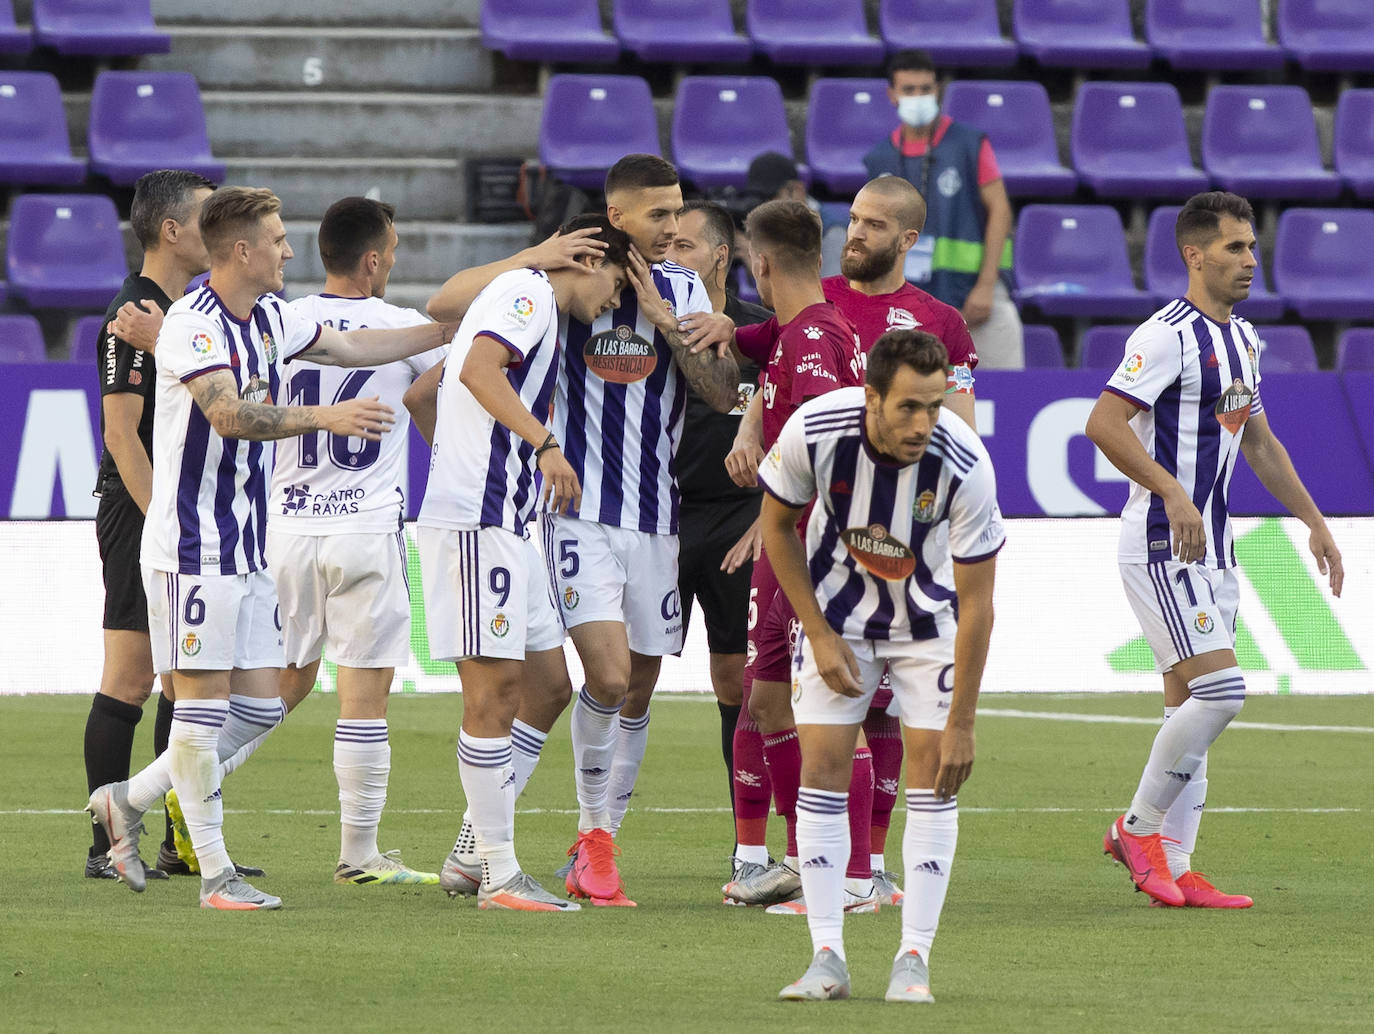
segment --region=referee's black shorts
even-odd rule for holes
[[[96,517],[96,533],[105,587],[105,602],[102,628],[110,630],[126,630],[149,633],[146,595],[142,583],[139,557],[144,520],[143,514],[121,483],[107,481],[103,486]]]
[[[679,593],[682,607],[684,636],[689,625],[694,597],[699,602],[705,617],[709,649],[712,654],[745,654],[747,645],[747,624],[752,560],[730,574],[720,571],[720,565],[726,553],[740,538],[760,513],[760,498],[754,496],[731,500],[702,503],[684,501],[681,506],[679,525]]]

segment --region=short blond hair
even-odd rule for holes
[[[282,210],[280,199],[268,188],[222,187],[213,193],[202,206],[199,222],[202,239],[211,258],[224,256],[237,240],[243,240],[255,235],[261,220]]]

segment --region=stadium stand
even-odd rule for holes
[[[890,52],[912,48],[926,49],[937,65],[999,68],[1015,65],[1019,53],[1017,45],[1003,36],[999,23],[996,0],[881,0],[878,11],[878,22],[881,36]]]
[[[1190,155],[1181,101],[1176,89],[1168,83],[1120,83],[1090,82],[1080,85],[1075,103],[1071,139],[1073,165],[1081,180],[1101,198],[1185,198],[1208,188],[1208,177],[1194,166]]]
[[[1364,72],[1374,70],[1374,6],[1366,0],[1278,0],[1276,18],[1278,40],[1304,69],[1311,71]]]
[[[1023,51],[1045,66],[1099,69],[1132,69],[1149,67],[1152,57],[1150,47],[1134,38],[1128,0],[1016,0],[1013,10],[1014,34]]]
[[[1135,324],[1127,325],[1100,325],[1089,328],[1082,337],[1079,368],[1109,370],[1115,368],[1123,359],[1126,342],[1135,328]]]
[[[753,42],[735,31],[729,0],[615,0],[613,15],[614,31],[624,48],[646,62],[710,62],[745,63],[753,54]]]
[[[0,0],[0,53],[13,54],[27,54],[33,47],[32,32],[28,29],[19,29],[16,23],[12,0]]]
[[[758,52],[779,65],[803,65],[872,67],[881,63],[887,53],[883,42],[869,34],[863,0],[747,0],[746,26]]]
[[[35,45],[51,47],[61,55],[130,56],[170,52],[171,35],[157,28],[153,19],[150,0],[33,0],[33,36]]]
[[[164,168],[179,168],[196,172],[215,182],[224,181],[225,165],[212,156],[200,92],[191,73],[180,72],[104,71],[97,76],[92,93],[88,138],[91,171],[104,176],[117,185],[131,185],[146,172]]]
[[[1161,305],[1184,294],[1187,288],[1187,275],[1177,247],[1175,228],[1180,206],[1160,206],[1151,211],[1144,246],[1144,279],[1146,290],[1155,296],[1156,302]],[[1268,322],[1280,319],[1287,307],[1283,299],[1268,289],[1262,258],[1256,267],[1249,297],[1234,308],[1237,313],[1254,322]]]
[[[1154,297],[1134,285],[1121,218],[1111,206],[1067,206],[1034,204],[1023,207],[1017,221],[1014,250],[1014,269],[1020,303],[1031,305],[1050,316],[1108,317],[1123,318],[1147,315],[1154,307]]]
[[[52,195],[24,194],[12,200],[6,254],[6,267],[10,294],[32,308],[104,309],[119,291],[128,270],[117,211],[111,199],[100,195]]]
[[[548,84],[541,123],[539,149],[540,161],[566,183],[584,189],[601,189],[608,168],[627,153],[660,153],[657,121],[648,84],[639,76],[553,75]]]
[[[1343,189],[1339,177],[1323,168],[1313,112],[1307,92],[1301,86],[1265,86],[1221,85],[1209,90],[1202,131],[1202,156],[1204,168],[1219,188],[1234,191],[1253,200],[1271,198],[1322,200],[1335,199]]]
[[[760,76],[744,77],[687,76],[682,79],[677,94],[671,132],[673,159],[681,175],[701,190],[730,186],[744,188],[750,160],[767,150],[793,156],[791,137],[780,87],[775,79]]]
[[[582,63],[601,63],[614,61],[619,55],[621,47],[617,39],[603,28],[597,0],[483,0],[481,21],[483,41],[488,48],[499,51],[511,60]]]
[[[68,357],[70,361],[90,365],[95,364],[100,348],[99,336],[105,321],[104,314],[83,316],[76,320],[69,335]]]
[[[1333,165],[1353,195],[1362,200],[1374,199],[1374,89],[1348,89],[1341,92],[1335,111],[1333,151]]]
[[[807,107],[805,135],[805,151],[808,164],[815,179],[836,193],[854,194],[869,178],[862,159],[865,153],[879,140],[891,132],[895,124],[894,110],[886,95],[887,83],[884,79],[822,78],[813,82]]]
[[[1296,325],[1256,326],[1261,347],[1260,352],[1261,374],[1315,372],[1318,368],[1314,345],[1310,334],[1305,327]]]
[[[1023,345],[1026,368],[1051,369],[1062,369],[1065,365],[1062,343],[1057,332],[1052,326],[1033,324],[1023,325]]]
[[[86,163],[72,156],[67,121],[58,80],[48,71],[0,71],[0,183],[18,185],[71,186],[81,184],[86,178]]]
[[[0,315],[0,363],[43,363],[46,359],[43,330],[35,316],[25,314]]]
[[[1374,281],[1374,212],[1360,209],[1289,208],[1278,219],[1274,258],[1275,287],[1303,319],[1374,319],[1374,297],[1369,288]]]
[[[943,111],[957,121],[967,122],[986,133],[992,145],[1009,194],[1013,196],[1066,197],[1077,191],[1078,179],[1075,173],[1061,164],[1048,92],[1041,83],[1015,80],[993,81],[958,80],[947,85],[943,99]]]
[[[1341,334],[1337,347],[1336,370],[1343,372],[1374,372],[1374,328],[1349,328]]]
[[[1262,0],[1145,0],[1145,36],[1155,54],[1177,69],[1200,69],[1211,72],[1282,68],[1286,59],[1285,51],[1265,38]]]

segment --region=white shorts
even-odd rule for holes
[[[845,640],[858,661],[863,694],[856,698],[845,697],[830,688],[818,672],[809,640],[803,635],[798,657],[794,659],[792,705],[796,724],[841,725],[862,723],[885,673],[889,673],[893,700],[887,711],[898,715],[904,727],[939,731],[945,729],[953,687],[954,640],[952,636],[917,641]]]
[[[301,535],[275,530],[270,521],[267,534],[267,554],[277,587],[282,617],[285,659],[287,664],[303,667],[319,660],[327,637],[331,661],[350,668],[382,668],[403,666],[409,661],[410,603],[404,531],[313,535]]]
[[[560,648],[566,635],[549,592],[549,581],[535,542],[497,527],[463,530],[416,526],[416,540],[420,559],[431,658],[456,661],[473,657],[525,660],[526,653]]]
[[[630,650],[648,656],[676,655],[682,648],[683,625],[678,586],[678,538],[545,513],[543,520],[544,549],[564,624],[569,628],[593,621],[612,621],[625,624]]]
[[[283,641],[274,580],[266,570],[242,575],[192,575],[143,569],[143,582],[148,603],[150,637],[155,672],[273,668],[283,667]]]
[[[1122,563],[1120,569],[1127,597],[1156,659],[1158,672],[1167,671],[1180,661],[1196,655],[1222,649],[1234,649],[1239,595],[1238,580],[1233,569],[1212,569],[1199,564],[1186,564],[1169,560],[1152,563]]]

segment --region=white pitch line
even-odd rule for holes
[[[992,708],[978,708],[978,716],[1025,718],[1096,723],[1157,725],[1162,722],[1162,718],[1133,716],[1084,714],[1078,713]],[[1266,731],[1305,732],[1374,733],[1374,727],[1334,725],[1305,725],[1253,722],[1236,720],[1229,723],[1228,729],[1246,729]]]
[[[958,810],[964,814],[1120,814],[1121,808],[1032,807],[1028,808],[963,806]],[[1224,807],[1209,807],[1206,814],[1361,814],[1371,809],[1348,807],[1316,808]],[[225,814],[246,816],[263,815],[309,817],[336,817],[337,809],[225,809]],[[730,813],[730,809],[723,807],[633,807],[630,812],[649,814],[702,815]],[[86,814],[85,810],[63,809],[14,809],[0,811],[0,817],[67,817]],[[454,809],[387,809],[387,815],[435,815],[456,816],[460,811]],[[570,816],[579,814],[577,809],[522,808],[515,811],[519,815],[547,815]]]

